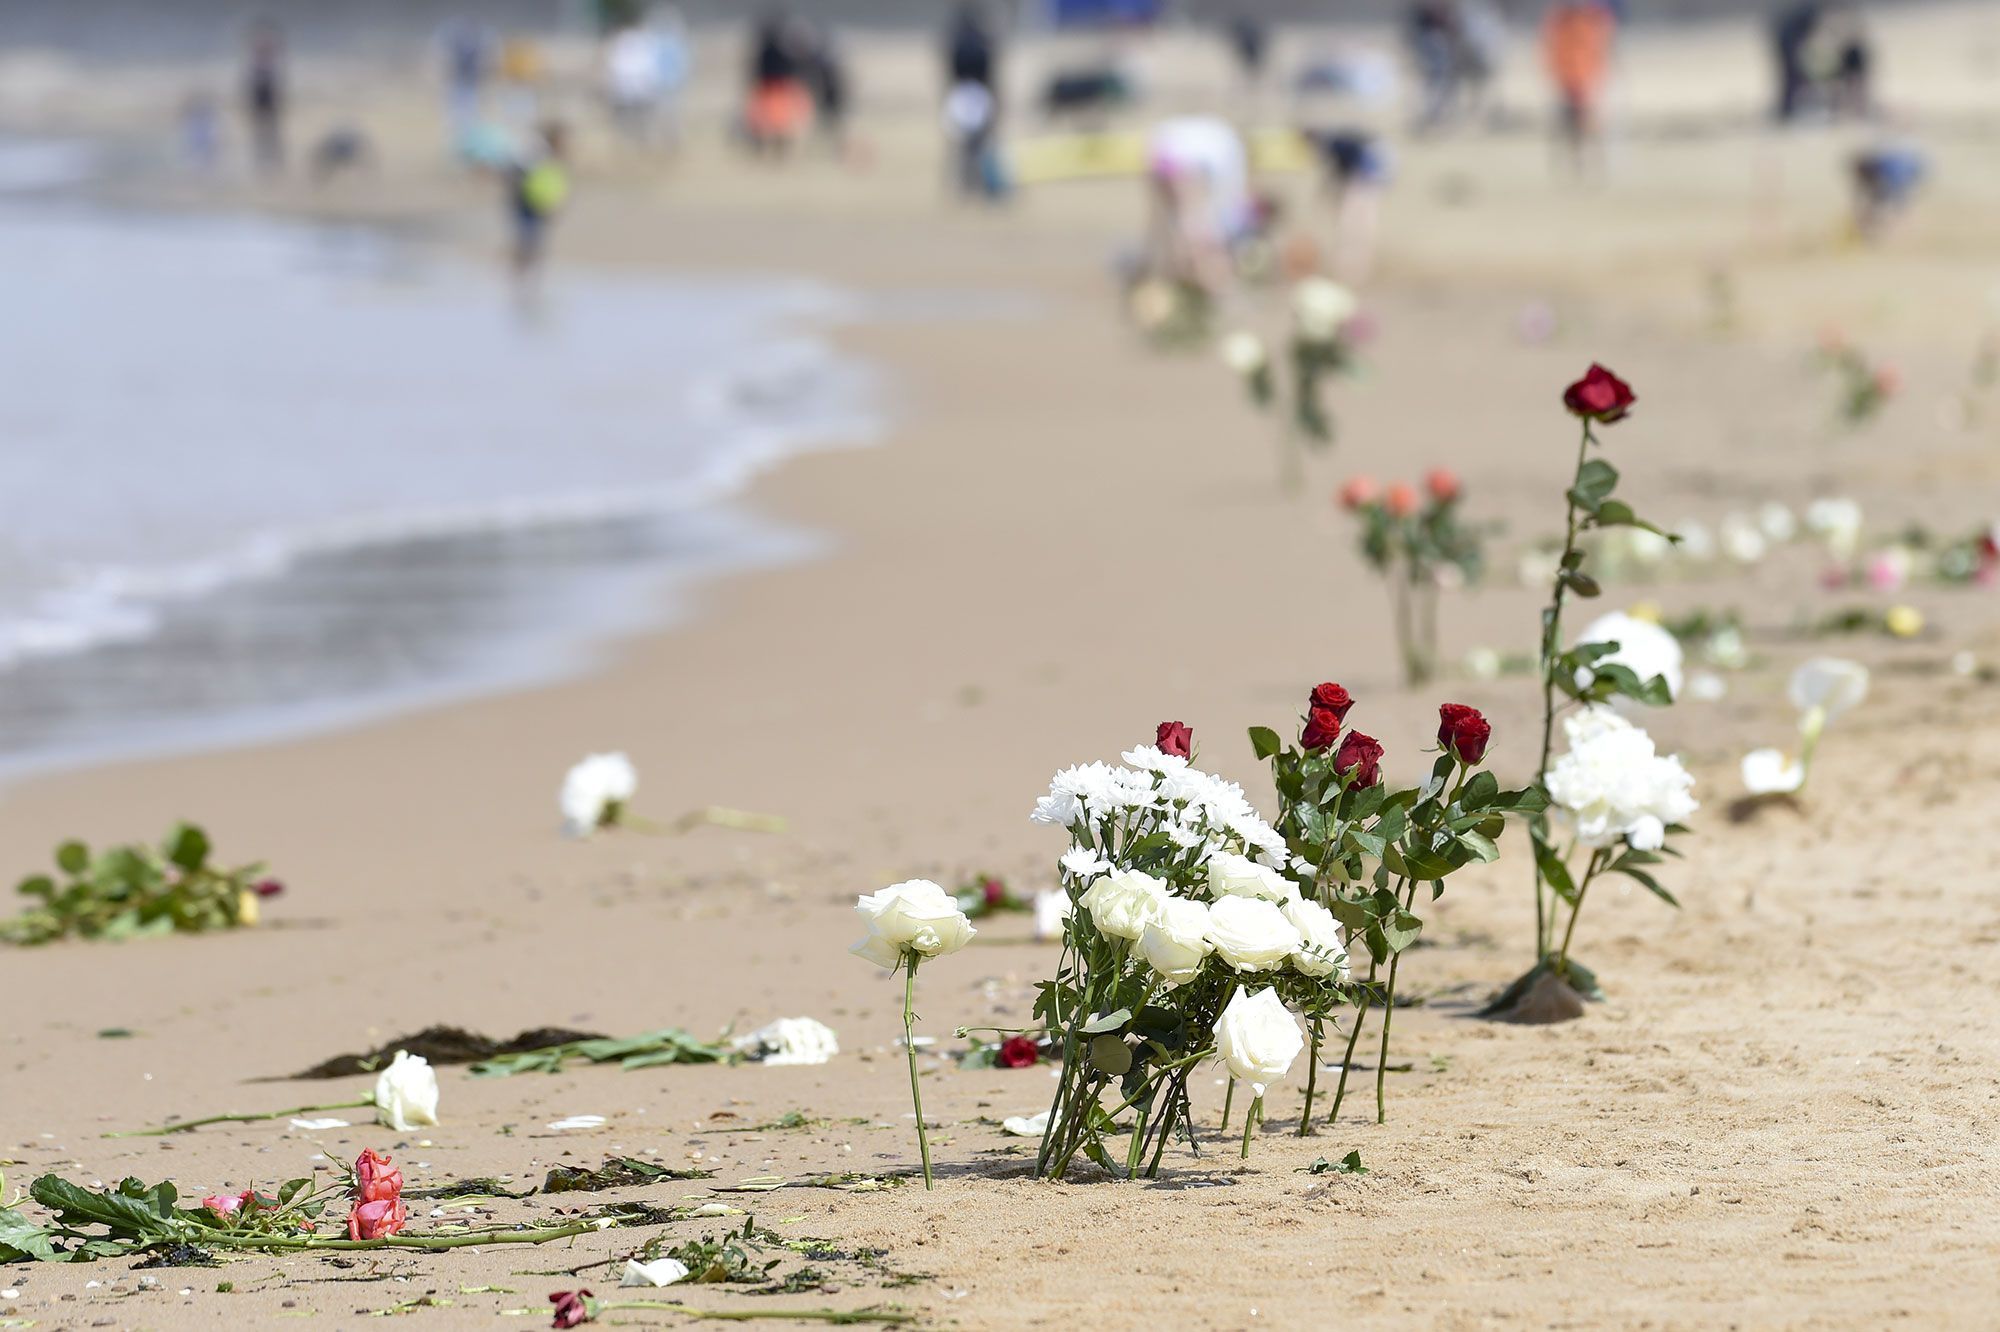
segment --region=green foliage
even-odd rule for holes
[[[1364,1175],[1370,1173],[1369,1168],[1363,1164],[1359,1151],[1355,1148],[1337,1161],[1330,1161],[1323,1157],[1316,1158],[1311,1165],[1299,1168],[1300,1172],[1314,1175],[1331,1174]]]
[[[472,1064],[469,1071],[478,1077],[503,1077],[525,1072],[556,1072],[573,1059],[596,1063],[617,1062],[622,1069],[630,1070],[669,1064],[699,1064],[735,1062],[736,1056],[726,1044],[703,1042],[681,1029],[667,1028],[622,1038],[597,1038],[568,1042],[506,1055]]]
[[[57,875],[33,874],[20,881],[16,891],[34,901],[14,918],[0,922],[0,938],[22,945],[43,944],[67,937],[116,940],[175,932],[200,932],[254,924],[258,916],[256,886],[263,869],[261,863],[226,869],[210,864],[211,842],[201,828],[182,823],[169,832],[157,849],[137,844],[109,848],[94,856],[83,842],[71,840],[58,845],[54,857]]]
[[[548,1171],[543,1187],[543,1193],[597,1191],[651,1184],[663,1180],[690,1180],[711,1178],[714,1172],[693,1168],[675,1168],[632,1157],[614,1156],[606,1158],[602,1166],[594,1170],[581,1167],[555,1166]]]

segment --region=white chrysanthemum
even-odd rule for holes
[[[1164,902],[1159,918],[1146,923],[1139,942],[1140,954],[1151,968],[1169,985],[1180,985],[1194,979],[1214,947],[1208,937],[1211,913],[1206,903],[1182,898],[1170,898]]]
[[[622,810],[636,791],[637,778],[635,768],[623,752],[590,754],[567,771],[558,796],[566,832],[583,837],[596,829],[616,822]]]
[[[1184,757],[1167,754],[1154,745],[1144,745],[1123,753],[1121,757],[1125,763],[1134,768],[1154,773],[1170,773],[1188,768],[1190,762]]]
[[[1752,796],[1795,792],[1802,788],[1805,778],[1805,769],[1801,762],[1773,748],[1763,748],[1746,753],[1741,764],[1741,777],[1746,789]]]
[[[736,1039],[734,1046],[749,1058],[769,1066],[825,1064],[839,1049],[835,1031],[811,1017],[779,1018],[756,1031]]]
[[[1598,660],[1597,665],[1617,664],[1630,668],[1642,683],[1656,676],[1665,678],[1671,696],[1679,697],[1683,686],[1684,652],[1675,636],[1658,624],[1637,618],[1624,612],[1611,612],[1590,623],[1578,637],[1578,644],[1617,643],[1617,650]],[[1587,669],[1579,671],[1579,684],[1587,683],[1590,678]]]
[[[1296,884],[1272,868],[1241,855],[1223,851],[1210,858],[1207,865],[1207,891],[1212,898],[1231,896],[1255,898],[1281,904],[1298,899],[1300,894]]]
[[[1359,310],[1358,302],[1352,292],[1342,285],[1327,278],[1314,276],[1303,279],[1293,288],[1292,301],[1295,326],[1300,336],[1311,341],[1326,342],[1338,337],[1342,328]]]
[[[1077,845],[1072,847],[1059,858],[1059,864],[1063,871],[1079,879],[1088,880],[1102,874],[1109,873],[1114,867],[1111,861],[1092,847]]]
[[[1804,520],[1806,528],[1823,541],[1832,555],[1841,560],[1850,559],[1858,547],[1862,533],[1864,518],[1861,506],[1854,500],[1843,497],[1824,497],[1813,501],[1806,507]]]
[[[1332,977],[1343,982],[1348,978],[1349,965],[1339,923],[1327,908],[1318,903],[1301,899],[1284,904],[1283,911],[1286,918],[1300,933],[1302,945],[1292,956],[1292,966],[1303,975],[1316,978]]]
[[[1268,361],[1268,354],[1262,340],[1252,333],[1245,331],[1235,331],[1222,338],[1218,346],[1218,353],[1225,366],[1238,375],[1247,377],[1263,369]]]
[[[1305,1046],[1305,1035],[1294,1016],[1286,1009],[1272,987],[1253,993],[1239,989],[1225,1008],[1215,1026],[1216,1049],[1234,1077],[1249,1084],[1255,1096],[1262,1097],[1268,1086],[1284,1078]]]
[[[1299,931],[1286,917],[1277,904],[1264,899],[1232,895],[1219,898],[1210,909],[1209,938],[1221,960],[1239,972],[1263,971],[1279,966],[1301,949],[1303,941]]]
[[[1659,757],[1650,736],[1608,708],[1588,708],[1564,721],[1571,749],[1557,759],[1544,778],[1552,802],[1573,826],[1580,844],[1596,849],[1624,842],[1639,850],[1656,850],[1664,844],[1666,827],[1686,819],[1699,806],[1690,793],[1694,782],[1677,757]]]
[[[1088,912],[1100,934],[1133,942],[1139,940],[1147,924],[1161,918],[1169,895],[1166,885],[1152,875],[1127,870],[1100,877],[1078,898],[1078,904]]]

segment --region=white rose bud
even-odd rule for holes
[[[1302,974],[1314,978],[1337,977],[1344,980],[1348,972],[1347,953],[1341,938],[1339,923],[1324,905],[1302,899],[1287,904],[1281,909],[1286,918],[1298,931],[1302,939],[1302,947],[1291,956],[1294,968]]]
[[[1329,342],[1338,336],[1342,328],[1358,311],[1358,301],[1347,288],[1329,279],[1309,276],[1298,283],[1293,292],[1293,311],[1296,328],[1301,336],[1311,341]]]
[[[1280,904],[1297,899],[1300,895],[1296,884],[1271,868],[1234,853],[1218,852],[1208,861],[1208,889],[1210,897],[1218,899],[1228,896],[1255,898]]]
[[[439,1087],[435,1073],[424,1058],[398,1050],[391,1063],[379,1074],[372,1096],[379,1120],[385,1125],[400,1132],[422,1126],[438,1124]]]
[[[954,898],[935,882],[918,879],[897,884],[858,898],[856,909],[868,923],[869,934],[849,951],[893,971],[909,955],[933,959],[962,949],[976,932]]]
[[[1136,871],[1119,871],[1095,880],[1078,899],[1079,904],[1088,911],[1098,931],[1105,936],[1132,941],[1140,940],[1147,924],[1161,918],[1168,898],[1166,886],[1155,877]]]
[[[1218,957],[1239,972],[1266,970],[1278,966],[1300,949],[1303,942],[1299,931],[1273,902],[1249,897],[1225,896],[1210,908],[1209,938]]]
[[[1255,335],[1248,332],[1238,331],[1228,335],[1220,342],[1219,353],[1224,365],[1240,376],[1246,377],[1256,373],[1264,368],[1268,359],[1268,354],[1261,340]]]
[[[1213,947],[1207,936],[1211,912],[1206,904],[1186,899],[1172,898],[1164,903],[1161,919],[1146,924],[1140,940],[1140,956],[1170,985],[1179,985],[1194,979]]]
[[[616,823],[635,792],[637,781],[636,770],[624,753],[591,754],[568,770],[558,798],[566,832],[574,836],[586,836],[595,829]]]
[[[1270,987],[1251,993],[1239,989],[1222,1013],[1214,1030],[1218,1055],[1226,1062],[1232,1076],[1251,1085],[1254,1096],[1263,1097],[1268,1086],[1284,1078],[1306,1044],[1303,1030]]]
[[[1805,778],[1803,764],[1774,748],[1760,748],[1746,754],[1741,763],[1741,777],[1746,790],[1753,795],[1767,795],[1796,792],[1803,786]]]

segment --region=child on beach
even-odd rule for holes
[[[539,147],[516,163],[506,175],[508,206],[513,235],[512,268],[518,282],[527,285],[539,273],[544,257],[548,227],[566,202],[569,191],[569,178],[566,165],[566,128],[558,122],[547,122],[538,130]]]
[[[1558,0],[1548,8],[1543,27],[1544,59],[1558,98],[1558,140],[1578,175],[1586,169],[1588,155],[1601,154],[1601,109],[1617,28],[1617,13],[1603,0]]]

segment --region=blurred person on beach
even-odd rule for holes
[[[1866,25],[1858,6],[1843,3],[1832,10],[1826,22],[1829,70],[1826,80],[1829,109],[1838,118],[1866,119],[1874,113],[1872,92],[1873,52]]]
[[[1150,276],[1197,287],[1214,296],[1230,289],[1235,251],[1258,232],[1258,206],[1250,188],[1248,158],[1242,139],[1228,122],[1213,116],[1182,116],[1159,123],[1148,135],[1146,182],[1151,214],[1143,266]]]
[[[286,57],[282,29],[272,20],[262,16],[251,23],[248,30],[244,87],[244,107],[251,131],[253,159],[258,169],[267,173],[283,169],[285,155],[283,122],[286,102]]]
[[[798,24],[782,10],[772,10],[760,18],[753,36],[742,127],[745,139],[756,154],[777,157],[787,152],[809,127],[813,113],[813,98],[805,80],[808,51]]]
[[[1444,121],[1456,100],[1459,84],[1458,32],[1454,7],[1445,0],[1420,0],[1407,8],[1405,16],[1405,38],[1418,75],[1421,98],[1416,124],[1419,131],[1433,129]]]
[[[1774,18],[1770,31],[1772,51],[1777,69],[1778,92],[1775,110],[1776,119],[1783,124],[1797,119],[1805,108],[1812,84],[1808,71],[1807,51],[1821,20],[1822,7],[1818,0],[1808,0],[1780,11]]]
[[[659,33],[648,24],[635,22],[617,30],[606,44],[604,55],[605,93],[616,127],[629,142],[644,147],[652,142],[664,90],[663,74],[665,67]]]
[[[1899,138],[1885,138],[1854,153],[1847,164],[1850,183],[1852,233],[1857,240],[1866,243],[1878,242],[1893,223],[1906,211],[1928,173],[1927,158],[1914,144]]]
[[[525,292],[533,290],[545,263],[548,231],[569,197],[570,181],[567,166],[567,127],[552,121],[539,126],[533,146],[520,156],[504,176],[507,207],[512,235],[511,266],[518,287]]]
[[[1008,191],[998,158],[997,141],[1001,106],[998,84],[998,43],[983,5],[968,2],[958,8],[947,31],[944,52],[945,93],[943,111],[953,166],[953,180],[961,197],[990,201],[1002,199]]]
[[[1618,27],[1617,13],[1603,0],[1556,0],[1546,10],[1542,33],[1544,61],[1558,102],[1557,143],[1574,174],[1586,175],[1594,158],[1601,167],[1603,155],[1603,104]]]
[[[497,69],[503,116],[510,127],[526,132],[539,121],[541,91],[546,72],[544,56],[538,44],[525,36],[511,35],[502,42]]]
[[[849,77],[844,55],[832,30],[823,24],[800,29],[804,57],[801,73],[812,97],[815,128],[837,156],[845,156],[848,145],[846,123],[849,100]]]
[[[1302,130],[1302,135],[1315,150],[1322,167],[1322,191],[1332,209],[1334,228],[1331,274],[1353,288],[1364,284],[1372,272],[1383,200],[1394,173],[1390,151],[1379,136],[1362,128],[1349,127],[1332,130]]]
[[[447,20],[439,29],[436,46],[442,58],[446,119],[454,151],[476,130],[483,119],[482,98],[485,84],[493,62],[495,35],[491,29],[461,14]]]
[[[1226,30],[1228,43],[1236,64],[1241,91],[1245,100],[1254,105],[1261,96],[1265,82],[1270,50],[1270,28],[1264,20],[1247,8],[1239,8],[1229,19]]]

